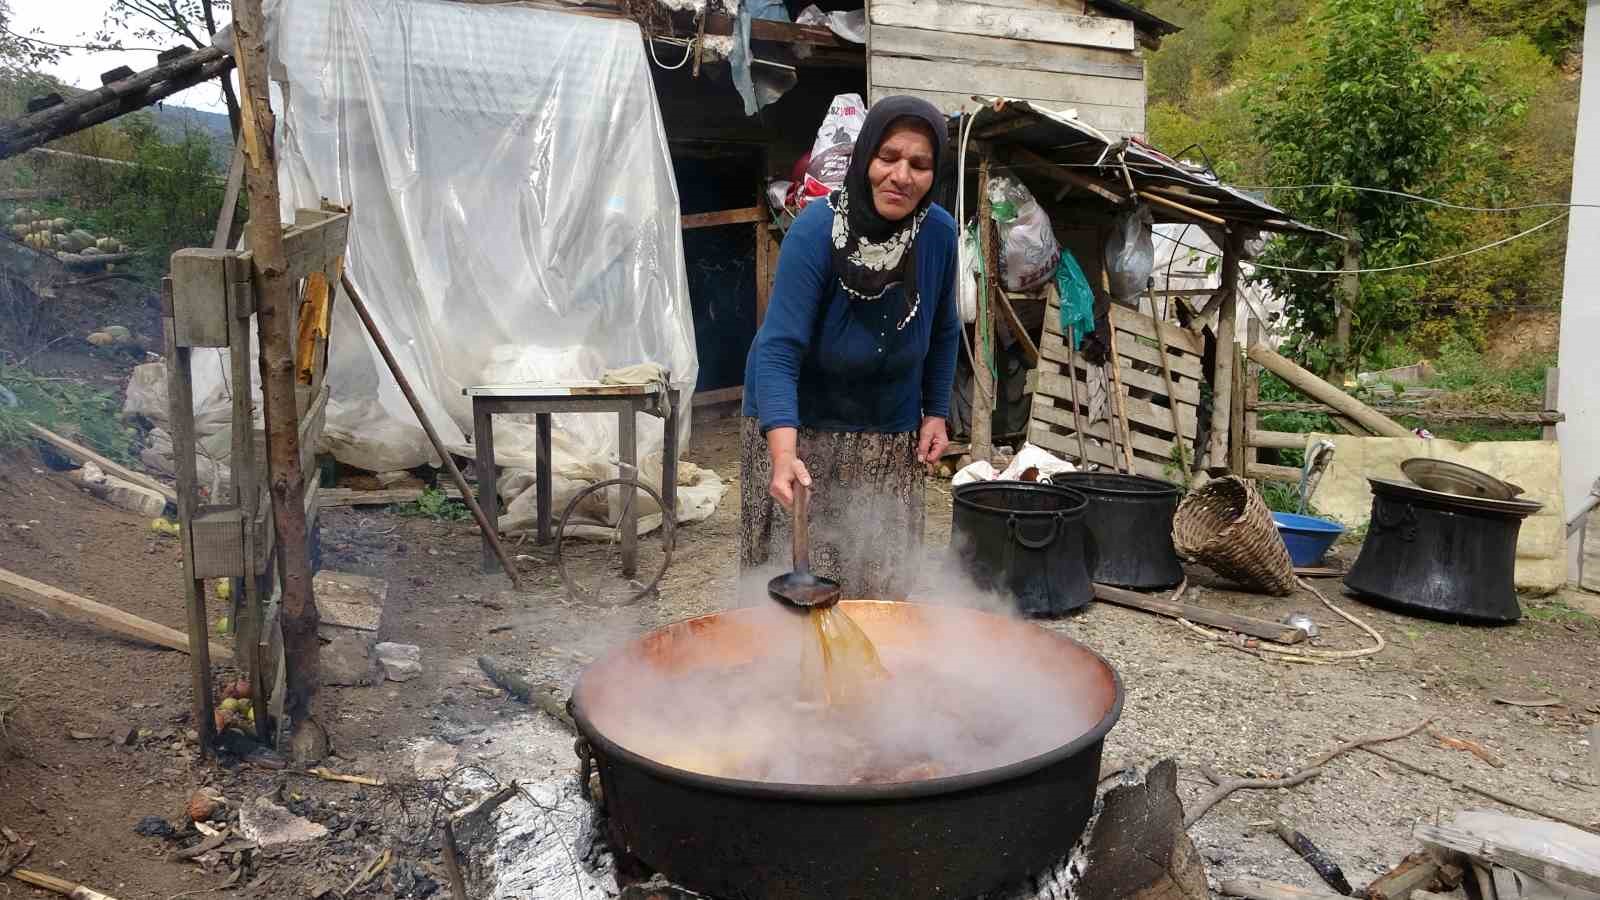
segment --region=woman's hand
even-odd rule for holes
[[[924,418],[920,429],[917,458],[930,467],[938,463],[949,443],[945,418],[929,416]]]
[[[767,437],[769,453],[772,463],[772,475],[768,493],[787,510],[791,510],[797,487],[810,488],[812,480],[804,464],[797,455],[797,430],[793,428],[773,428],[768,431]]]

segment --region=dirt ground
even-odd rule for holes
[[[27,866],[92,886],[122,900],[172,897],[223,885],[239,862],[246,863],[230,893],[248,897],[307,897],[348,884],[387,847],[397,860],[356,893],[377,897],[429,896],[445,883],[438,843],[426,827],[447,785],[414,781],[476,763],[502,777],[574,767],[569,743],[543,713],[508,698],[485,678],[476,660],[486,653],[512,662],[533,678],[568,687],[585,663],[631,635],[740,601],[734,546],[738,512],[737,427],[728,420],[699,425],[686,457],[723,475],[729,489],[712,519],[683,528],[658,598],[632,607],[608,608],[570,601],[544,549],[521,545],[525,593],[479,570],[479,542],[470,521],[443,522],[372,508],[326,510],[322,520],[324,568],[386,579],[390,590],[378,639],[420,645],[423,673],[413,682],[324,689],[318,716],[331,733],[333,770],[389,778],[387,788],[331,783],[261,762],[218,765],[200,760],[189,739],[187,658],[0,602],[0,676],[21,682],[0,750],[0,823],[36,845]],[[1499,629],[1446,625],[1375,610],[1340,594],[1338,581],[1324,579],[1323,592],[1382,632],[1389,647],[1368,662],[1313,666],[1267,662],[1199,639],[1169,620],[1102,604],[1042,624],[1098,649],[1119,671],[1127,694],[1121,719],[1108,738],[1105,756],[1146,765],[1170,756],[1180,761],[1182,798],[1189,805],[1207,789],[1201,766],[1233,775],[1282,773],[1346,739],[1403,729],[1431,716],[1443,734],[1479,742],[1505,763],[1502,769],[1421,733],[1384,749],[1457,781],[1431,779],[1364,752],[1345,754],[1307,785],[1287,791],[1240,792],[1191,831],[1214,880],[1248,873],[1311,886],[1316,877],[1262,825],[1284,818],[1335,856],[1357,886],[1391,867],[1412,847],[1411,828],[1464,807],[1502,808],[1457,786],[1472,785],[1585,823],[1600,822],[1600,787],[1591,744],[1600,715],[1600,622],[1580,610],[1584,597],[1527,602],[1524,621]],[[178,628],[184,619],[177,545],[142,520],[89,497],[29,454],[0,458],[0,566]],[[262,852],[203,865],[166,861],[178,843],[133,832],[143,816],[160,816],[182,827],[185,798],[204,785],[215,787],[236,805],[266,794],[329,828],[330,836],[289,851]],[[1329,647],[1360,647],[1366,638],[1305,594],[1279,600],[1219,591],[1198,571],[1188,601],[1274,619],[1301,610],[1317,619]],[[949,535],[949,484],[935,481],[928,490],[930,565]],[[597,578],[614,558],[592,548],[576,566],[581,578]],[[1533,707],[1502,704],[1495,698],[1556,703]]]

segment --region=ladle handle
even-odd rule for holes
[[[798,574],[808,574],[810,569],[809,556],[808,512],[810,488],[796,483],[792,511],[792,543],[793,571]]]

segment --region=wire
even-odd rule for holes
[[[1253,261],[1249,264],[1260,269],[1306,274],[1331,275],[1385,273],[1429,266],[1451,261],[1501,246],[1527,236],[1547,227],[1566,217],[1569,213],[1563,212],[1537,225],[1511,236],[1468,250],[1429,260],[1392,266],[1358,269],[1312,269],[1271,265]],[[1212,256],[1222,256],[1218,253],[1190,245],[1152,230],[1153,235],[1200,253]]]
[[[653,38],[646,40],[651,58],[657,66],[667,71],[674,71],[681,68],[688,63],[694,53],[698,38],[691,38],[685,42],[685,51],[683,59],[677,64],[670,66],[663,64],[658,57],[654,48],[655,42],[659,40],[665,42],[678,43],[678,41],[665,38]]]

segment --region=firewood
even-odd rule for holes
[[[1428,852],[1416,852],[1407,856],[1392,870],[1369,884],[1362,894],[1369,900],[1405,900],[1420,888],[1426,888],[1438,880],[1440,873],[1440,863]]]
[[[1275,831],[1284,842],[1307,862],[1326,883],[1342,895],[1348,896],[1353,893],[1353,889],[1337,862],[1301,832],[1292,828],[1282,822],[1276,822]]]
[[[1246,900],[1342,900],[1342,896],[1328,891],[1314,890],[1262,879],[1245,877],[1228,880],[1222,883],[1218,892],[1228,896],[1246,898]]]

